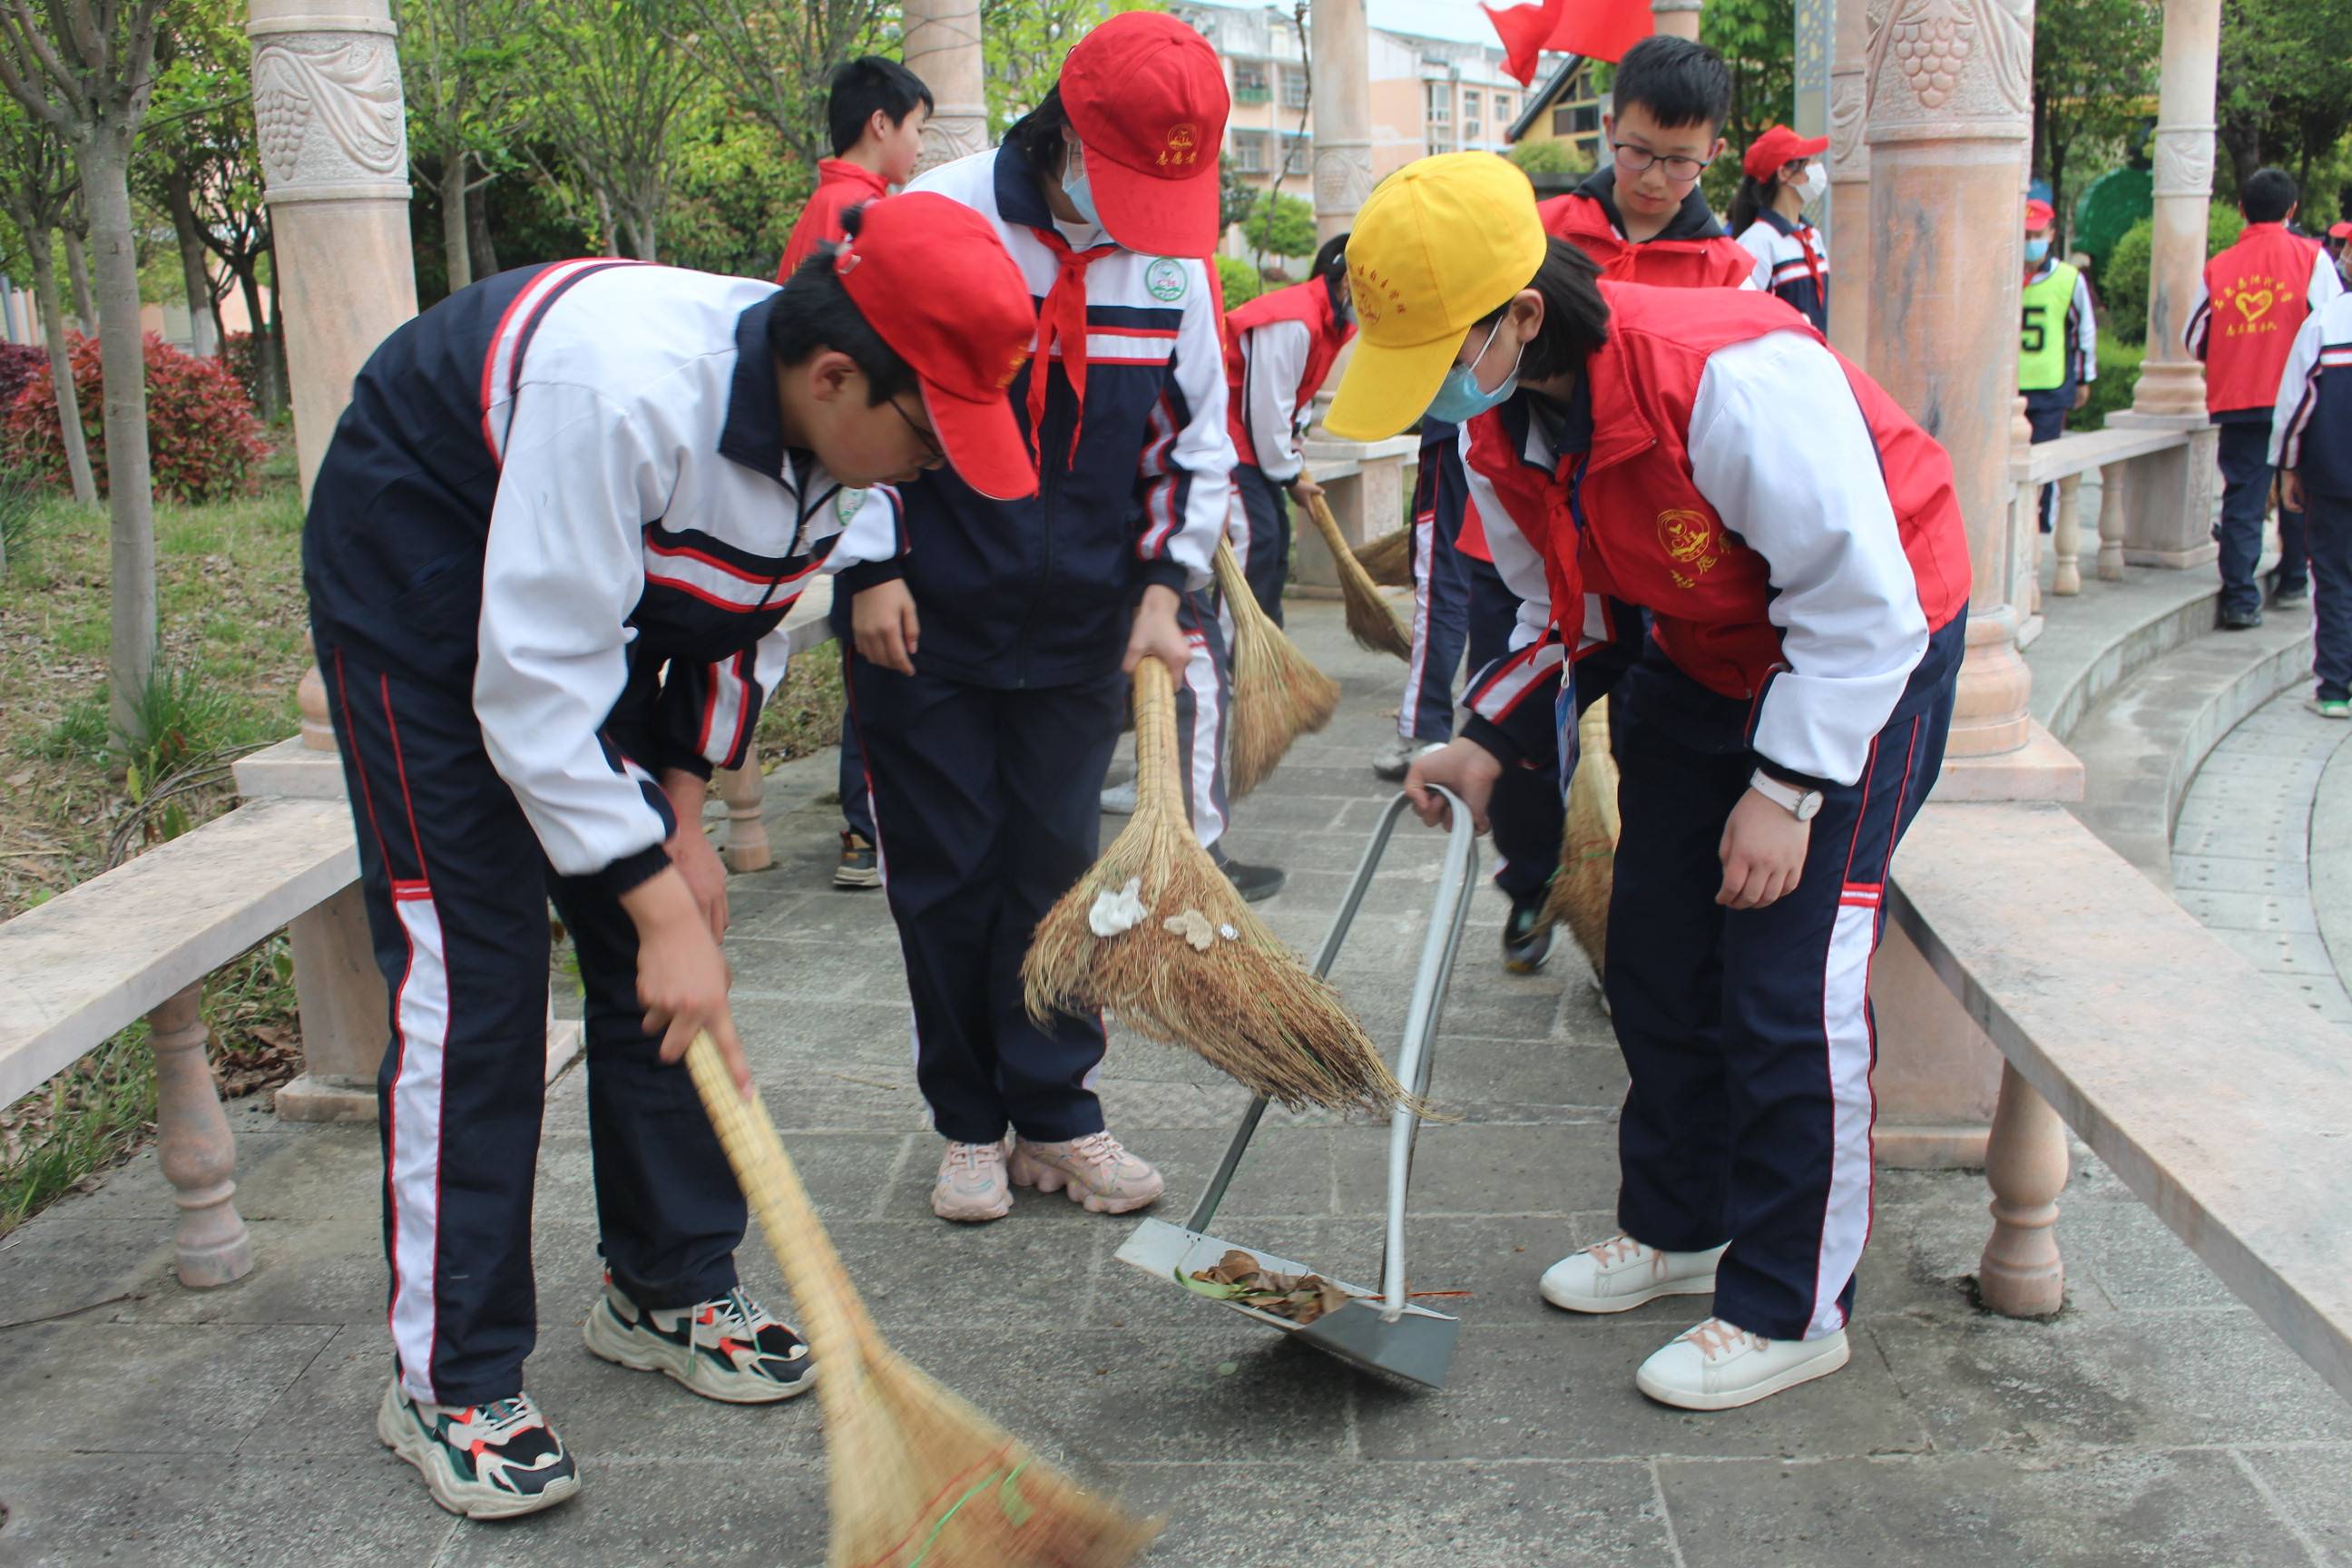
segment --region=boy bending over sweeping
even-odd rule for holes
[[[1035,485],[1003,391],[1025,360],[1034,321],[1024,282],[987,223],[943,197],[898,196],[866,206],[849,240],[777,285],[605,259],[511,271],[459,292],[392,334],[366,363],[317,478],[304,535],[305,586],[357,829],[365,908],[391,1001],[391,1041],[378,1079],[394,1370],[376,1430],[448,1510],[490,1519],[547,1509],[578,1491],[575,1462],[521,1384],[536,1331],[530,1224],[542,1101],[551,897],[577,944],[586,994],[588,1094],[605,1287],[584,1328],[593,1353],[729,1404],[773,1403],[806,1391],[815,1373],[801,1339],[740,1289],[733,1257],[745,1229],[745,1205],[679,1057],[707,1028],[746,1088],[751,1079],[729,1012],[724,872],[698,826],[709,773],[745,756],[762,696],[784,671],[783,616],[857,510],[856,489],[953,463],[974,489],[1011,498]]]

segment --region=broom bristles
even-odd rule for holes
[[[1260,606],[1229,546],[1221,540],[1214,555],[1215,573],[1234,625],[1232,668],[1231,752],[1227,771],[1229,799],[1246,796],[1273,773],[1298,734],[1323,731],[1336,713],[1341,694],[1338,684],[1312,665]]]
[[[1322,535],[1334,563],[1343,600],[1347,627],[1357,642],[1370,651],[1390,653],[1409,662],[1412,650],[1411,637],[1345,540],[1325,500],[1318,495],[1309,499],[1308,511]]]
[[[1605,973],[1608,910],[1613,882],[1613,857],[1618,834],[1617,771],[1610,747],[1610,732],[1605,704],[1595,702],[1579,723],[1580,759],[1571,784],[1563,830],[1560,866],[1547,893],[1545,919],[1567,927],[1598,978]]]
[[[824,1413],[828,1458],[829,1568],[1126,1568],[1159,1531],[1159,1521],[1139,1521],[1053,1469],[972,1406],[896,1355],[872,1324],[759,1097],[742,1099],[709,1036],[699,1034],[686,1054],[688,1072],[750,1205],[758,1215],[800,1311],[808,1343],[823,1371],[814,1386]]]
[[[1057,1013],[1107,1008],[1139,1035],[1188,1048],[1257,1093],[1289,1106],[1385,1112],[1405,1098],[1384,1059],[1328,984],[1313,975],[1247,906],[1195,837],[1183,811],[1177,765],[1170,674],[1156,659],[1145,659],[1135,673],[1139,798],[1127,826],[1097,861],[1040,921],[1023,966],[1027,1007],[1042,1024]],[[1119,890],[1135,880],[1145,912],[1139,922],[1110,937],[1097,936],[1089,920],[1098,894]],[[1206,941],[1203,948],[1171,921]]]
[[[1412,529],[1403,528],[1382,537],[1354,552],[1357,560],[1372,582],[1381,586],[1407,587],[1412,585]]]

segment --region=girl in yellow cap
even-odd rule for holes
[[[1497,567],[1524,603],[1510,652],[1473,681],[1464,734],[1415,763],[1405,783],[1425,819],[1443,818],[1442,784],[1479,816],[1506,769],[1572,770],[1576,710],[1601,694],[1569,673],[1585,654],[1615,646],[1621,819],[1605,988],[1632,1082],[1621,1126],[1620,1233],[1560,1260],[1542,1279],[1544,1299],[1570,1311],[1618,1312],[1667,1294],[1714,1294],[1713,1314],[1647,1359],[1635,1382],[1653,1399],[1699,1411],[1743,1405],[1843,1366],[1855,1269],[1870,1226],[1873,1041],[1866,991],[1889,858],[1939,769],[1963,643],[1969,552],[1947,455],[1886,395],[1781,303],[1751,291],[1667,289],[1601,282],[1590,259],[1543,232],[1526,177],[1505,160],[1476,153],[1421,160],[1383,182],[1360,215],[1348,252],[1361,333],[1328,421],[1345,437],[1379,439],[1425,415],[1462,424],[1465,459]]]

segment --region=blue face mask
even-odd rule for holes
[[[1087,178],[1082,168],[1074,175],[1069,172],[1071,165],[1079,163],[1077,156],[1066,159],[1061,180],[1063,191],[1078,211],[1084,222],[1097,228],[1102,226]],[[1075,142],[1071,143],[1071,153],[1077,153],[1077,145]]]
[[[2051,240],[2047,238],[2030,238],[2025,241],[2025,258],[2029,264],[2038,266],[2047,258],[2051,247]]]
[[[1469,364],[1456,364],[1448,373],[1428,405],[1426,417],[1452,424],[1463,424],[1507,401],[1517,390],[1518,360],[1515,359],[1511,373],[1491,392],[1479,386],[1475,372],[1499,331],[1499,317],[1476,357]]]

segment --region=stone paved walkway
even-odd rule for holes
[[[1542,977],[1505,978],[1491,959],[1502,904],[1484,892],[1436,1068],[1434,1096],[1464,1119],[1424,1133],[1417,1173],[1416,1284],[1471,1292],[1452,1386],[1435,1394],[1381,1384],[1111,1260],[1128,1225],[1029,1195],[998,1226],[953,1231],[929,1217],[924,1196],[936,1150],[911,1083],[902,977],[880,900],[824,889],[832,842],[822,763],[782,771],[770,793],[780,868],[733,885],[741,1016],[767,1097],[881,1326],[909,1355],[1056,1458],[1171,1521],[1152,1563],[1209,1568],[1597,1564],[1728,1568],[1769,1564],[2352,1565],[2352,1415],[2106,1173],[2084,1159],[2063,1201],[2069,1307],[2046,1325],[1984,1317],[1965,1289],[1987,1226],[1981,1181],[1964,1173],[1883,1172],[1850,1369],[1751,1410],[1701,1417],[1647,1405],[1630,1386],[1633,1365],[1696,1315],[1687,1302],[1594,1321],[1549,1311],[1534,1292],[1546,1264],[1607,1230],[1622,1068],[1578,963],[1565,955]],[[814,1565],[823,1560],[822,1431],[815,1405],[730,1410],[590,1359],[576,1336],[597,1279],[581,1073],[552,1089],[542,1152],[537,1243],[542,1340],[529,1379],[583,1458],[584,1495],[551,1516],[499,1527],[451,1521],[374,1442],[369,1418],[387,1371],[373,1131],[287,1129],[240,1107],[241,1193],[262,1266],[235,1288],[190,1294],[167,1274],[170,1200],[149,1155],[0,1243],[0,1564]],[[1301,640],[1349,689],[1342,716],[1238,812],[1233,851],[1292,871],[1269,917],[1302,946],[1319,936],[1383,794],[1363,763],[1392,712],[1400,667],[1342,646],[1331,605],[1300,605]],[[1234,1186],[1221,1230],[1360,1279],[1375,1268],[1383,1130],[1273,1118]],[[1167,1169],[1181,1217],[1242,1105],[1238,1091],[1175,1051],[1119,1040],[1104,1087],[1116,1127]],[[1336,977],[1378,1036],[1394,1040],[1438,855],[1435,835],[1405,837]],[[743,1257],[754,1288],[782,1295],[756,1242]]]

